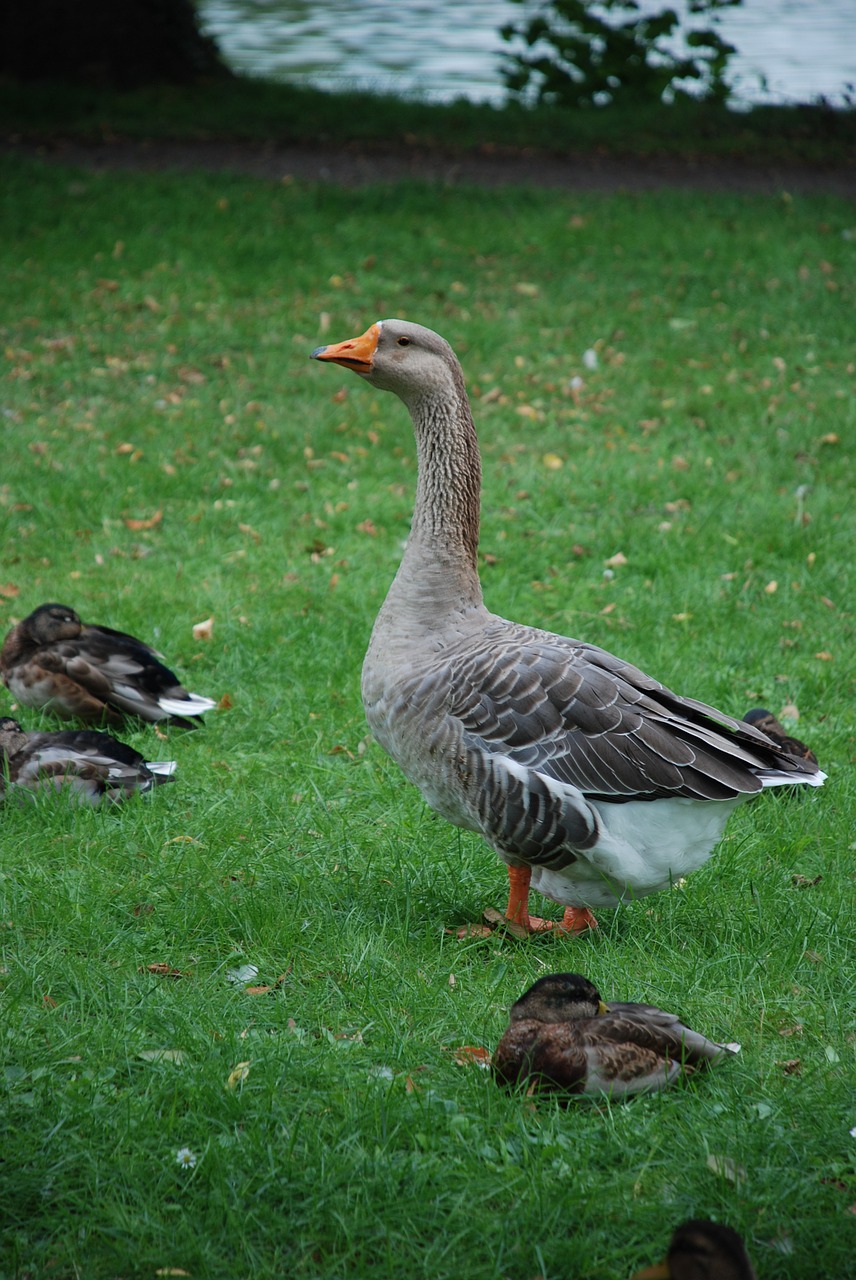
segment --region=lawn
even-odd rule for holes
[[[355,191],[201,175],[96,175],[7,158],[0,183],[3,464],[0,474],[0,631],[47,599],[155,642],[193,690],[221,700],[202,729],[126,734],[150,759],[176,758],[177,781],[108,814],[46,801],[3,809],[0,831],[0,991],[4,1066],[0,1151],[2,1277],[201,1278],[621,1280],[662,1254],[673,1225],[693,1215],[718,1217],[743,1233],[762,1280],[838,1280],[854,1251],[853,677],[854,211],[836,198],[490,192],[411,185]],[[441,330],[462,357],[484,455],[483,579],[488,604],[498,612],[605,645],[677,688],[739,715],[755,704],[785,713],[830,775],[823,791],[767,796],[737,812],[716,855],[681,888],[599,915],[601,929],[584,939],[457,938],[456,927],[503,903],[504,870],[483,843],[436,818],[367,735],[358,692],[362,652],[407,534],[415,477],[414,445],[404,407],[343,371],[310,364],[309,352],[394,314]],[[512,1001],[542,972],[584,971],[606,995],[660,1003],[714,1038],[741,1041],[742,1055],[672,1092],[622,1105],[562,1106],[502,1092],[458,1048],[496,1045]],[[193,626],[211,617],[210,639],[194,639]]]

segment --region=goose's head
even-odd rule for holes
[[[535,1020],[544,1023],[563,1023],[579,1019],[595,1017],[608,1011],[596,987],[582,975],[570,973],[545,975],[536,981],[515,1003],[510,1010],[511,1021]]]
[[[756,1280],[756,1275],[739,1234],[730,1227],[707,1220],[694,1220],[683,1223],[674,1232],[665,1261],[636,1273],[632,1280]]]
[[[25,619],[23,626],[30,638],[44,644],[52,643],[57,640],[74,638],[79,635],[82,628],[81,620],[74,610],[69,607],[55,603],[48,603],[39,607]]]
[[[426,399],[443,399],[462,390],[463,383],[458,361],[451,347],[440,335],[421,325],[398,319],[389,319],[376,322],[361,336],[338,343],[319,347],[311,353],[311,358],[341,365],[354,371],[375,387],[396,393],[408,406]]]

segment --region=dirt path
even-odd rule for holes
[[[491,187],[520,184],[574,191],[644,191],[664,188],[766,194],[829,193],[856,199],[856,167],[828,169],[801,164],[760,164],[712,159],[693,161],[659,158],[596,156],[560,157],[525,151],[502,155],[489,152],[447,153],[417,149],[371,150],[356,147],[342,149],[211,142],[118,142],[93,145],[60,141],[44,146],[27,143],[2,143],[2,151],[31,154],[94,171],[127,169],[183,172],[199,169],[236,172],[279,181],[288,178],[335,183],[352,187],[412,178],[448,185],[473,184]]]

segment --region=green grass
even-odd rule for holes
[[[742,113],[713,104],[683,101],[673,106],[589,111],[543,107],[528,109],[512,102],[499,107],[460,100],[440,105],[369,92],[329,92],[305,87],[237,77],[185,87],[158,86],[123,93],[72,85],[0,83],[0,132],[7,137],[47,142],[70,137],[110,144],[124,139],[239,140],[285,144],[358,145],[366,148],[411,147],[502,152],[522,149],[555,153],[677,156],[688,160],[715,159],[771,164],[798,161],[830,165],[852,165],[856,156],[856,108],[832,109],[822,101],[789,107],[757,107]]]
[[[208,176],[104,176],[5,160],[0,191],[3,464],[0,476],[0,631],[45,599],[70,603],[85,616],[155,640],[193,689],[232,702],[197,731],[129,735],[150,758],[176,757],[176,783],[112,813],[69,810],[61,802],[4,808],[0,830],[0,910],[3,1085],[0,1169],[3,1277],[148,1277],[167,1267],[201,1277],[619,1280],[661,1255],[674,1224],[712,1214],[741,1230],[764,1280],[841,1277],[853,1253],[853,686],[853,209],[842,200],[680,195],[603,196],[402,186],[351,191]],[[462,356],[485,456],[483,574],[488,603],[499,612],[602,643],[672,684],[733,712],[794,704],[830,781],[804,798],[771,795],[737,813],[717,854],[684,887],[600,916],[600,932],[583,940],[459,940],[444,931],[503,901],[503,869],[482,843],[435,818],[368,737],[359,699],[360,661],[409,524],[415,449],[401,404],[307,358],[318,342],[350,337],[391,313],[441,329]],[[711,1036],[742,1041],[743,1055],[682,1089],[622,1106],[561,1107],[501,1093],[481,1069],[456,1065],[455,1047],[496,1044],[510,1003],[538,974],[565,968],[586,972],[606,994],[660,1002]],[[226,971],[253,963],[268,994],[248,994]],[[709,1156],[726,1156],[744,1170],[736,1183],[709,1168]],[[214,615],[213,639],[194,641],[192,624]],[[175,1162],[183,1146],[198,1157],[192,1170]]]

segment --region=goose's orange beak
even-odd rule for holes
[[[359,337],[336,344],[319,347],[311,353],[311,358],[340,364],[359,373],[367,373],[371,371],[373,358],[381,331],[379,323],[374,323],[364,334]]]

